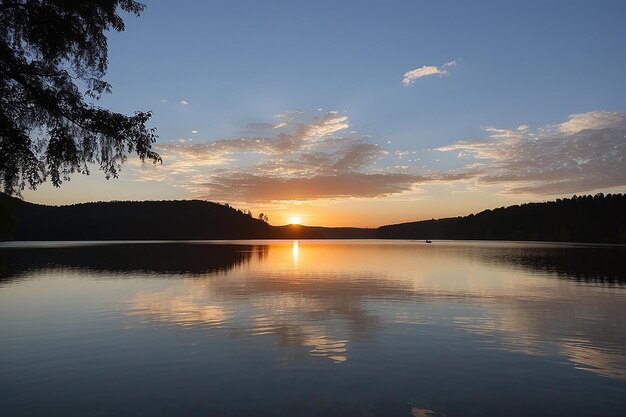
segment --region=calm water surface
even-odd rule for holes
[[[0,416],[475,416],[625,416],[626,407],[626,248],[615,247],[479,242],[335,241],[241,241],[233,242],[72,243],[4,244],[0,247]]]

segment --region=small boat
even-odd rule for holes
[[[432,243],[432,241],[428,239],[424,242],[428,243]]]

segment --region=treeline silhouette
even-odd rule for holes
[[[621,194],[600,194],[593,196],[580,196],[543,203],[532,203],[488,210],[463,217],[430,220],[383,226],[377,229],[353,228],[349,227],[331,228],[294,225],[274,226],[252,217],[251,213],[220,204],[198,200],[178,201],[110,202],[88,203],[63,206],[48,206],[29,203],[0,193],[0,240],[187,240],[220,239],[343,239],[367,239],[372,238],[395,239],[461,239],[548,241],[605,243],[626,243],[626,196]]]
[[[266,238],[270,233],[270,225],[230,206],[198,200],[179,201],[109,202],[88,203],[62,206],[48,206],[28,203],[2,193],[0,197],[0,239],[7,240],[142,240],[221,239]]]
[[[34,204],[0,193],[0,240],[24,240],[29,241],[44,240],[192,240],[223,239],[308,239],[375,238],[376,229],[342,227],[332,228],[295,225],[273,226],[252,216],[251,212],[237,209],[230,206],[200,200],[125,202],[121,201],[86,203],[63,206],[50,206]]]
[[[384,226],[377,229],[376,237],[387,239],[453,239],[546,241],[569,242],[626,243],[626,196],[622,194],[605,194],[600,193],[593,196],[580,196],[541,203],[531,203],[488,210],[462,217],[429,220]]]
[[[297,225],[291,224],[280,226],[272,226],[272,237],[284,239],[372,239],[376,238],[377,229],[371,228],[343,227],[326,227]]]

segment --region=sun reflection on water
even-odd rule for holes
[[[299,245],[298,241],[294,241],[293,244],[292,252],[293,254],[293,260],[295,265],[299,264],[298,263],[299,255]]]

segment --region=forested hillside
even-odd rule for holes
[[[532,203],[488,210],[463,217],[430,220],[383,226],[377,229],[316,227],[295,225],[272,226],[230,206],[198,200],[178,201],[110,202],[88,203],[65,206],[47,206],[28,203],[0,193],[0,240],[139,240],[248,239],[280,238],[289,239],[352,239],[356,238],[411,239],[459,239],[514,240],[614,243],[626,243],[626,196],[621,194],[582,196],[542,203]]]
[[[514,240],[619,243],[626,243],[626,196],[621,194],[598,194],[594,196],[574,196],[568,199],[560,199],[550,202],[525,204],[488,210],[462,217],[439,219],[383,226],[377,230],[377,238],[406,239],[467,239]]]
[[[78,204],[63,206],[49,206],[33,204],[2,194],[0,198],[0,239],[9,240],[115,240],[172,239],[218,239],[261,238],[269,236],[270,225],[241,211],[225,205],[196,200],[186,201],[103,202]]]

